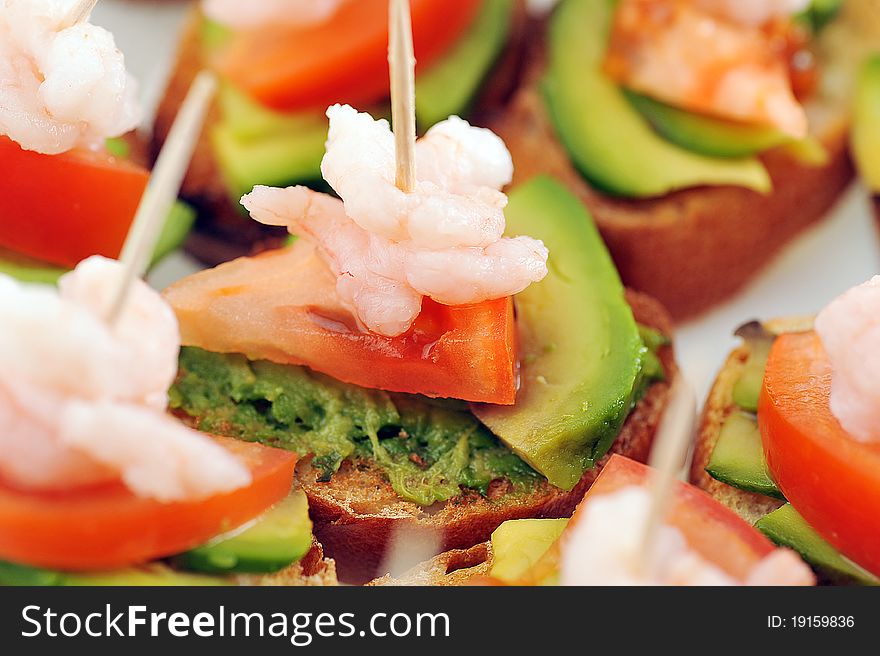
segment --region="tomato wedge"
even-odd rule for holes
[[[221,353],[242,353],[253,359],[264,359],[280,363],[306,365],[338,380],[371,388],[509,405],[515,402],[517,377],[516,364],[516,335],[512,299],[506,298],[468,306],[449,307],[425,299],[418,319],[408,333],[392,338],[364,333],[336,295],[335,279],[311,244],[301,239],[291,247],[267,252],[256,257],[239,259],[183,279],[163,292],[179,319],[183,344]]]
[[[306,28],[276,28],[240,33],[217,59],[216,66],[234,85],[265,105],[280,110],[321,109],[338,102],[361,106],[383,100],[389,93],[389,77],[387,57],[388,37],[388,0],[351,0],[328,23]],[[444,53],[473,21],[481,0],[412,0],[411,9],[415,52],[420,66],[428,65]]]
[[[697,488],[684,482],[678,482],[675,486],[675,495],[665,522],[681,530],[690,547],[704,558],[738,580],[744,580],[755,565],[775,549],[774,545],[760,532],[729,509],[713,499]],[[646,486],[650,484],[651,470],[648,466],[616,454],[610,458],[593,484],[573,517],[573,522],[591,498],[614,492],[629,485]]]
[[[783,335],[777,339],[769,357],[759,403],[758,418],[769,468],[776,482],[786,497],[811,526],[840,551],[875,574],[880,574],[880,445],[860,443],[851,437],[832,414],[829,403],[832,373],[830,362],[818,336],[814,333]]]
[[[48,263],[70,268],[88,256],[97,254],[116,258],[119,254],[130,225],[149,179],[149,172],[141,167],[103,152],[76,150],[57,155],[47,155],[25,150],[8,138],[0,137],[0,246]]]
[[[71,571],[110,570],[173,555],[197,546],[252,519],[286,496],[291,488],[296,456],[288,452],[225,438],[215,439],[244,461],[251,471],[253,479],[251,486],[198,501],[163,504],[157,501],[135,497],[121,482],[59,493],[34,494],[0,486],[0,559],[24,565]]]

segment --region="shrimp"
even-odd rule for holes
[[[210,495],[248,484],[250,475],[242,463],[198,433],[165,416],[167,390],[176,375],[179,335],[176,317],[159,295],[140,281],[135,282],[122,315],[111,327],[103,318],[122,270],[118,263],[95,256],[81,263],[75,271],[62,277],[57,291],[45,286],[22,284],[0,275],[0,457],[0,477],[26,489],[64,489],[122,478],[136,494],[166,501]]]
[[[577,521],[571,524],[562,543],[561,580],[564,585],[667,585],[684,586],[783,585],[811,585],[814,581],[811,571],[793,552],[777,548],[755,566],[744,581],[740,581],[720,569],[690,547],[680,530],[670,525],[662,525],[657,532],[649,563],[645,566],[641,559],[641,531],[651,507],[650,493],[645,488],[630,486],[590,500],[577,516]]]
[[[297,26],[306,26],[325,22],[337,12],[345,0],[254,0],[244,3],[239,0],[203,0],[202,7],[206,16],[219,23],[237,29],[255,29],[274,24]]]
[[[323,176],[344,201],[347,215],[365,230],[394,241],[413,241],[417,247],[446,248],[457,246],[485,247],[501,238],[505,224],[503,211],[508,198],[499,190],[511,181],[513,173],[512,159],[501,139],[488,130],[473,127],[455,116],[434,126],[416,145],[417,184],[414,193],[404,193],[395,187],[395,156],[393,135],[386,120],[374,121],[370,114],[360,113],[348,106],[334,105],[327,110],[330,126],[326,152],[321,167]]]
[[[394,185],[394,139],[386,120],[377,121],[344,105],[329,108],[330,127],[327,150],[322,166],[324,177],[342,197],[342,201],[299,187],[284,189],[257,187],[241,201],[255,220],[270,225],[287,226],[291,233],[313,241],[336,278],[339,297],[366,329],[387,337],[406,333],[420,312],[422,298],[426,296],[444,305],[461,305],[513,295],[546,277],[548,252],[544,244],[529,237],[504,238],[506,196],[499,190],[512,179],[513,163],[504,143],[490,131],[472,127],[456,116],[435,126],[416,145],[418,180],[416,191],[404,193]]]
[[[124,134],[137,126],[140,119],[136,84],[126,71],[123,54],[117,49],[112,34],[85,21],[68,27],[69,16],[76,4],[76,0],[4,0],[0,21],[0,132],[18,143],[22,148],[46,154],[58,154],[77,147],[100,148],[106,139]]]
[[[616,12],[605,69],[615,79],[630,89],[688,109],[737,121],[776,128],[795,139],[807,136],[808,124],[806,112],[796,99],[783,53],[762,29],[766,19],[785,14],[787,8],[800,6],[794,2],[728,2],[704,0],[695,4],[692,0],[622,0]]]
[[[848,291],[833,301],[820,312],[815,322],[815,327],[832,366],[832,379],[830,406],[833,414],[852,437],[861,442],[880,442],[880,276],[876,276],[869,281]]]

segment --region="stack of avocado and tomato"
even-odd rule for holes
[[[733,408],[721,425],[714,445],[705,463],[695,462],[695,468],[704,463],[706,473],[716,480],[748,494],[744,497],[737,497],[727,503],[749,519],[776,544],[793,549],[818,572],[822,581],[840,585],[880,585],[880,578],[846,557],[804,519],[781,491],[768,467],[758,420],[759,398],[765,375],[765,367],[777,335],[758,323],[754,322],[741,327],[737,334],[743,339],[748,355],[733,382],[731,400]],[[698,483],[702,477],[701,472],[693,471],[692,478]],[[711,399],[707,413],[714,412]],[[713,496],[723,496],[713,492]]]
[[[161,560],[118,568],[100,568],[91,563],[80,569],[53,569],[0,561],[0,586],[213,586],[242,584],[249,585],[276,580],[283,584],[302,584],[311,576],[325,584],[335,583],[335,573],[321,561],[321,550],[315,546],[306,495],[299,489],[254,520],[232,532],[218,536],[205,544]],[[157,546],[163,538],[174,533],[174,529],[151,526],[146,521],[142,527],[145,540]],[[57,547],[75,555],[78,545],[66,545],[60,539]],[[108,545],[119,541],[120,534],[106,536]],[[147,532],[156,529],[157,533],[151,536]],[[8,499],[0,499],[0,503],[8,503]],[[64,527],[58,524],[59,535]]]
[[[96,254],[113,258],[118,257],[149,178],[149,171],[138,163],[136,136],[108,140],[104,151],[77,149],[57,155],[47,155],[25,150],[8,138],[0,137],[0,272],[24,281],[51,284],[85,258]],[[155,263],[181,245],[195,220],[194,211],[180,201],[172,207],[152,256]]]
[[[191,18],[178,55],[178,63],[159,110],[155,126],[154,152],[158,152],[191,79],[205,64],[219,73],[222,82],[219,98],[183,188],[183,196],[200,210],[198,234],[189,244],[191,252],[202,260],[214,264],[251,251],[255,245],[277,245],[285,236],[245,219],[238,200],[257,185],[282,186],[305,184],[324,190],[320,169],[327,133],[326,107],[339,102],[367,108],[373,115],[390,117],[387,53],[387,0],[350,0],[326,23],[296,28],[279,26],[240,33],[196,13]],[[509,96],[515,81],[523,9],[519,0],[413,0],[411,6],[418,71],[416,113],[420,133],[452,114],[468,118],[489,112]]]
[[[313,317],[321,309],[265,300],[267,295],[287,295],[285,290],[272,290],[266,277],[295,255],[301,244],[233,262],[178,283],[164,293],[180,319],[183,341],[178,378],[170,393],[171,406],[179,416],[201,430],[291,450],[302,455],[297,477],[308,495],[317,538],[337,564],[341,579],[359,583],[373,578],[396,533],[432,531],[443,549],[466,548],[484,541],[504,520],[521,517],[570,515],[611,450],[644,460],[667,396],[666,380],[675,370],[668,338],[669,319],[653,302],[627,295],[592,221],[580,202],[556,181],[542,177],[513,190],[505,213],[510,234],[528,234],[543,241],[550,251],[547,277],[514,298],[516,325],[511,332],[509,309],[495,301],[503,315],[497,329],[465,324],[475,311],[467,308],[423,309],[412,334],[394,338],[361,337],[355,355],[344,343],[352,337],[340,320]],[[289,363],[280,348],[271,362],[253,358],[226,337],[233,332],[256,345],[267,338],[294,343],[313,368]],[[429,398],[413,392],[389,392],[339,379],[388,380],[402,370],[421,372],[417,380],[410,376],[395,377],[395,390],[429,387],[450,398]],[[519,349],[518,390],[515,376],[495,378],[497,354]],[[308,342],[320,357],[310,359],[301,349]],[[234,310],[241,302],[251,309],[249,318]],[[299,284],[287,275],[286,286]]]

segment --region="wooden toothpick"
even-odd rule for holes
[[[412,28],[409,0],[390,0],[389,15],[389,54],[393,132],[395,137],[396,167],[396,186],[405,193],[410,193],[415,189],[416,181],[415,147],[416,141],[415,88],[415,61],[413,45]]]
[[[649,462],[653,470],[653,475],[650,483],[652,500],[647,519],[643,528],[638,559],[643,573],[650,575],[653,567],[653,546],[657,532],[662,525],[670,504],[677,477],[683,466],[692,440],[696,417],[696,405],[695,396],[689,384],[679,377],[673,385],[670,401],[659,426]]]
[[[98,0],[80,0],[70,11],[63,25],[68,28],[78,24],[86,20],[97,4]]]
[[[139,206],[127,237],[120,257],[123,273],[108,309],[107,320],[111,323],[115,322],[123,310],[132,282],[146,273],[154,248],[171,207],[177,198],[209,108],[217,88],[217,81],[213,74],[202,72],[195,79],[169,133],[152,173],[149,184]]]

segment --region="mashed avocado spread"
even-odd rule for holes
[[[460,495],[462,486],[486,494],[493,480],[506,479],[515,491],[527,491],[544,479],[496,439],[469,411],[466,403],[372,390],[339,382],[303,367],[248,360],[243,356],[218,354],[195,348],[181,349],[178,380],[169,392],[171,408],[192,417],[200,430],[287,449],[303,455],[314,454],[313,463],[328,481],[345,459],[369,459],[385,473],[395,491],[403,498],[424,506]]]

